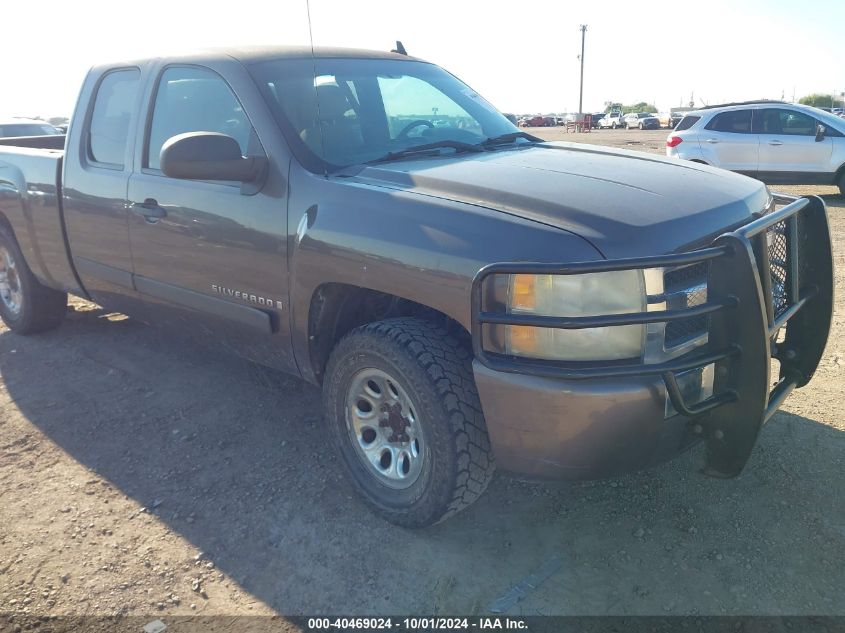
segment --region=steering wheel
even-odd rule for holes
[[[408,124],[401,130],[397,136],[397,138],[407,138],[408,133],[415,128],[422,125],[426,126],[429,128],[434,128],[434,124],[427,120],[420,119],[412,121]]]

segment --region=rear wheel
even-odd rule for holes
[[[332,352],[324,378],[323,393],[329,433],[354,486],[373,509],[388,521],[404,527],[423,527],[441,521],[472,503],[485,491],[495,468],[471,368],[471,354],[459,341],[434,324],[412,317],[377,322],[358,328],[342,339]]]
[[[11,231],[5,226],[0,225],[0,317],[9,329],[21,334],[32,334],[57,327],[63,319],[67,306],[67,294],[43,286],[33,275],[24,258]]]
[[[617,130],[617,125],[614,121],[614,123],[612,123],[611,128],[615,130],[616,128]]]

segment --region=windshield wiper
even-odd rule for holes
[[[369,163],[378,163],[401,159],[419,153],[432,153],[436,150],[444,148],[450,148],[455,150],[455,153],[468,152],[479,152],[483,150],[477,145],[447,139],[415,146],[391,152],[379,158],[367,161]]]
[[[528,140],[532,142],[543,142],[543,139],[522,131],[517,131],[488,138],[479,144],[484,147],[511,143],[520,138]]]

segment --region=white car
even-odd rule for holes
[[[657,116],[650,113],[640,113],[630,113],[625,115],[623,119],[623,124],[626,129],[639,128],[640,130],[647,129],[660,129],[660,123]]]
[[[598,125],[600,129],[610,128],[615,129],[618,127],[624,127],[623,118],[623,114],[618,111],[613,111],[606,114],[599,120]]]
[[[712,165],[754,177],[771,184],[835,184],[845,196],[845,120],[826,112],[809,106],[767,101],[706,108],[689,112],[668,137],[666,152],[669,156]]]

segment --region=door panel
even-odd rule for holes
[[[170,136],[191,131],[212,131],[228,133],[239,142],[245,155],[263,155],[263,150],[242,107],[224,80],[209,69],[179,66],[166,69],[161,76],[150,126],[148,151],[144,152],[141,169],[131,176],[128,189],[129,223],[135,286],[148,302],[148,318],[231,349],[246,357],[279,369],[296,371],[290,346],[288,315],[286,178],[272,168],[259,193],[249,196],[239,183],[204,182],[169,178],[157,169],[159,148]]]
[[[84,287],[95,301],[116,310],[132,313],[135,294],[131,281],[132,264],[130,254],[127,214],[125,202],[128,179],[132,168],[132,144],[129,131],[137,126],[141,78],[141,71],[137,68],[117,68],[98,76],[92,71],[80,97],[80,103],[89,102],[91,106],[78,125],[73,125],[67,146],[79,148],[77,152],[69,152],[65,157],[63,204],[68,239],[71,244],[74,263]]]
[[[700,143],[703,159],[710,164],[726,169],[752,174],[756,172],[758,167],[758,159],[759,141],[756,135],[752,133],[752,115],[751,110],[738,110],[724,112],[715,116],[711,122],[702,131],[700,137]]]
[[[800,174],[796,177],[784,173],[780,179],[785,182],[807,179],[808,182],[814,182],[813,174],[818,174],[830,169],[829,165],[834,143],[830,137],[816,143],[815,136],[817,121],[805,113],[785,109],[768,108],[760,110],[758,126],[760,141],[760,171],[764,173],[771,172],[787,172]]]

